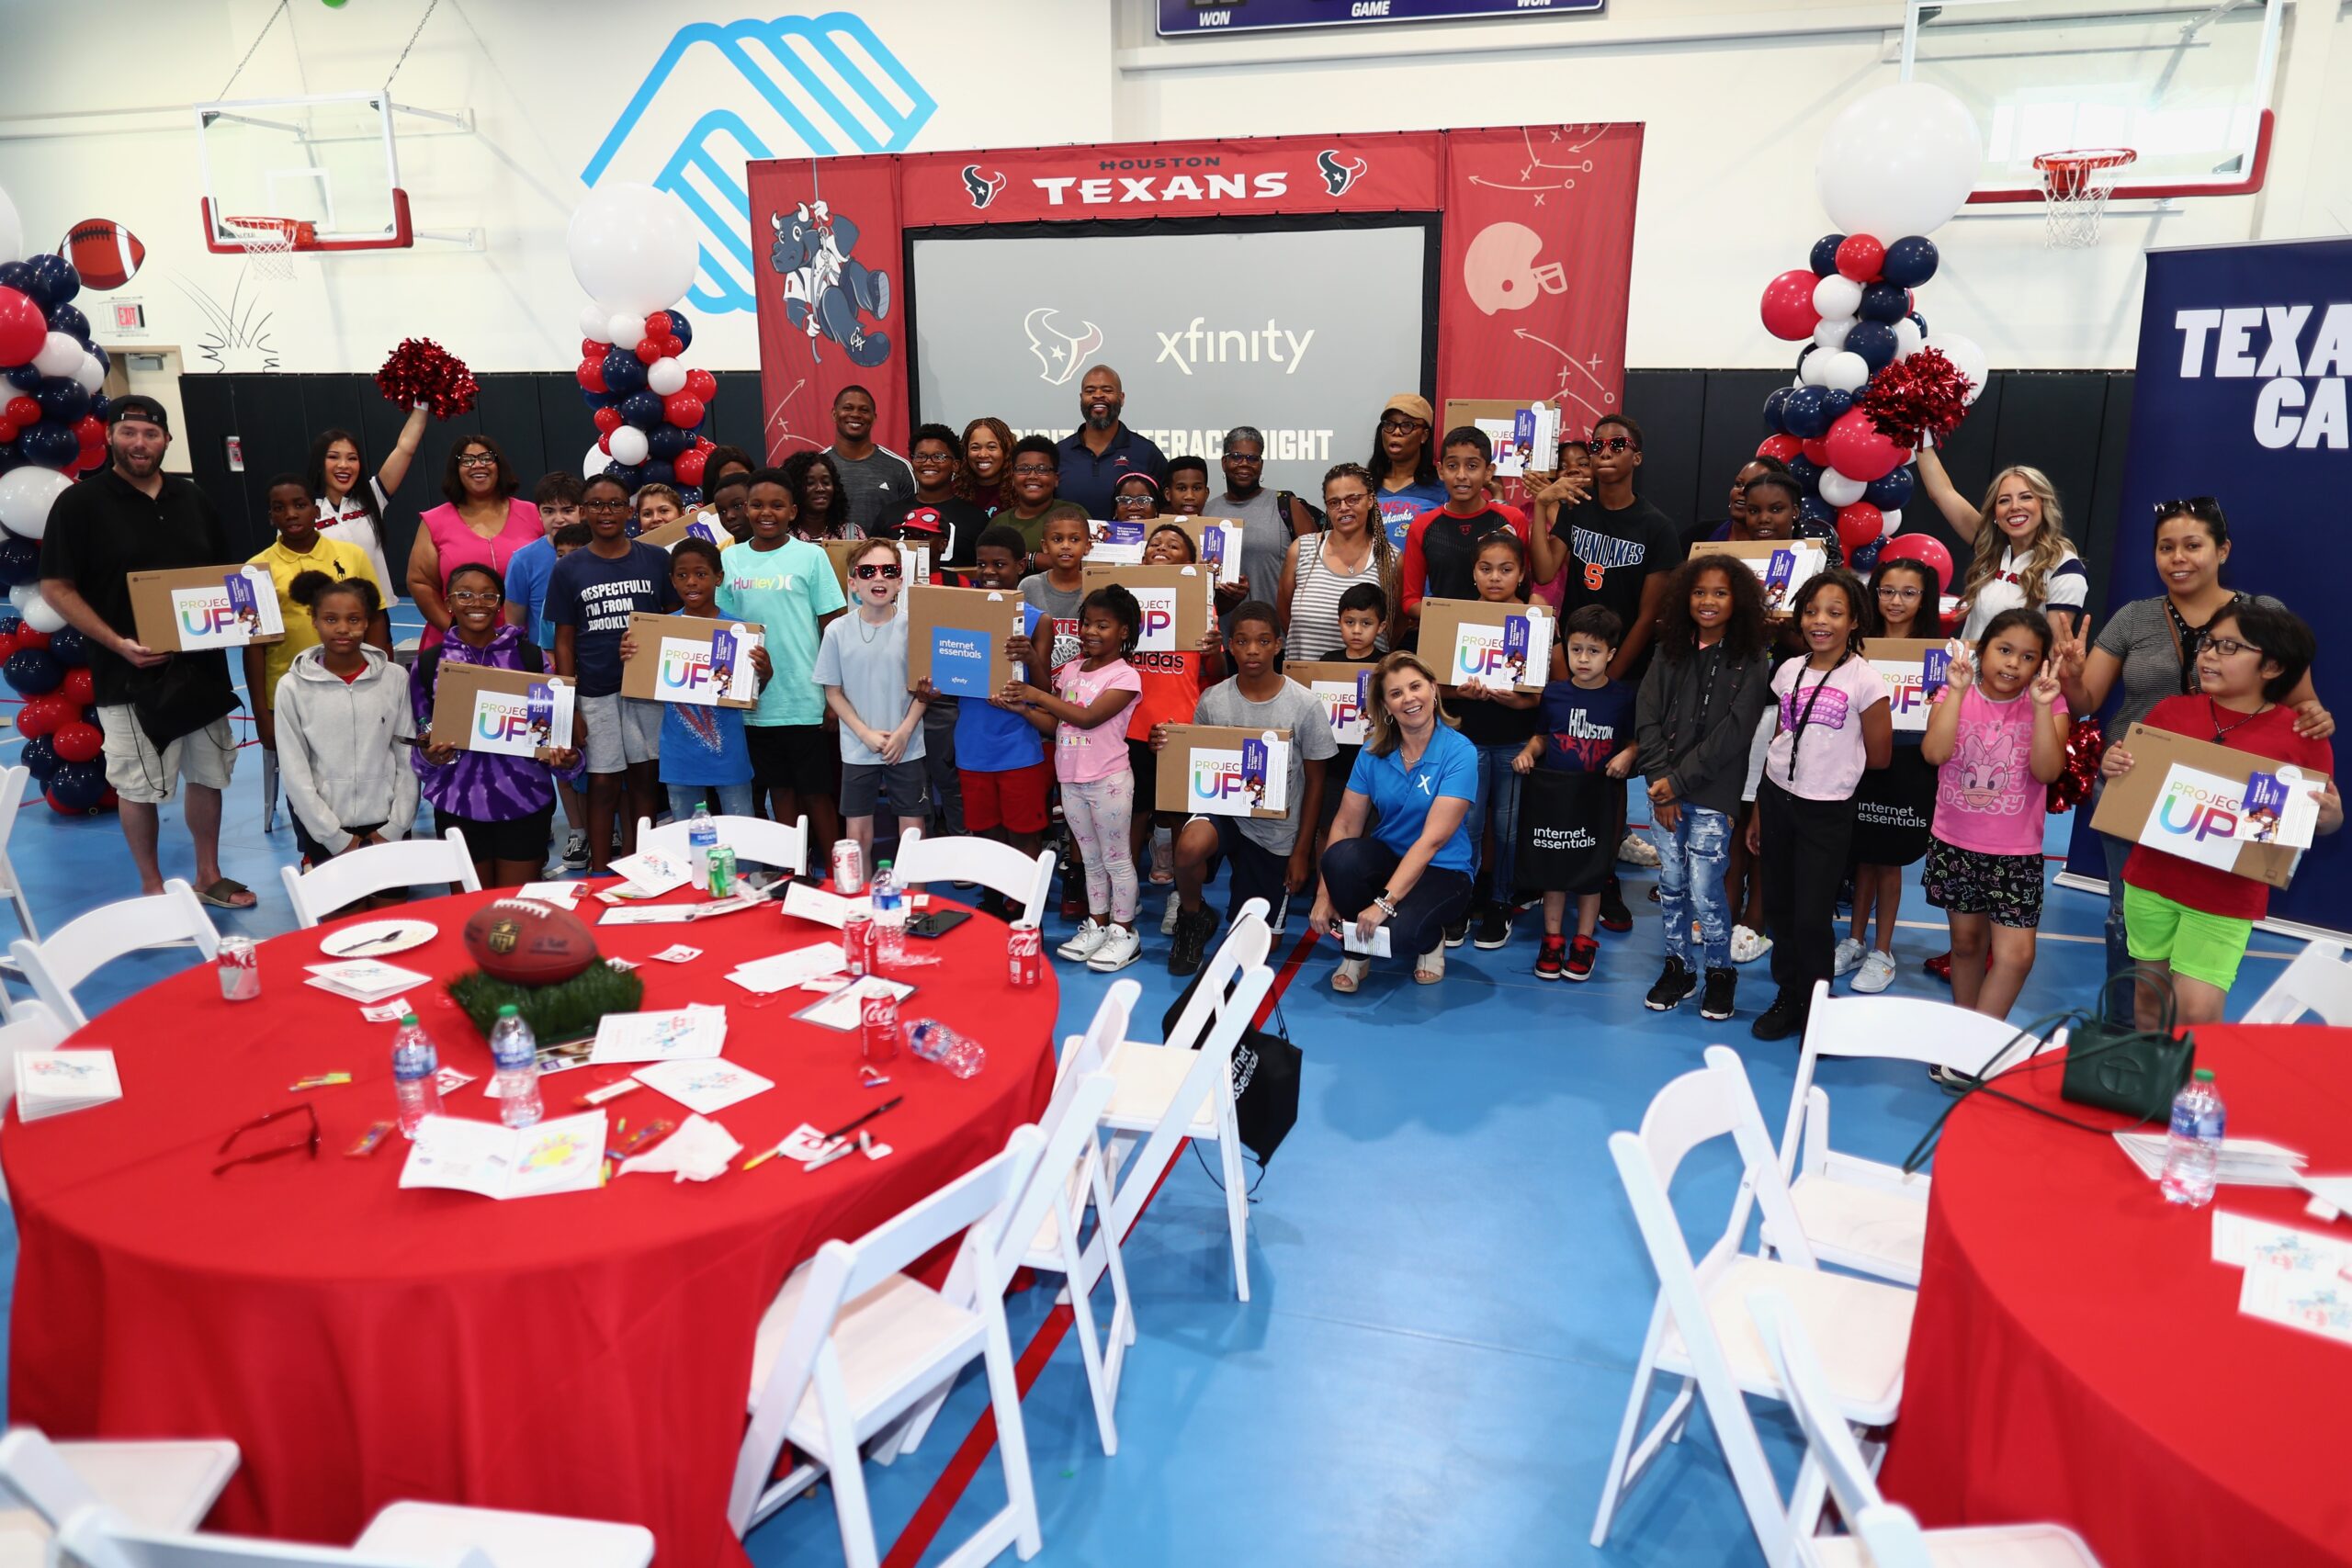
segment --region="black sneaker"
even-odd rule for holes
[[[1711,967],[1705,971],[1704,989],[1700,1008],[1701,1018],[1711,1021],[1729,1020],[1734,1014],[1737,972],[1734,967]]]
[[[1792,993],[1783,990],[1779,993],[1771,1004],[1751,1025],[1751,1035],[1758,1040],[1770,1042],[1783,1040],[1802,1032],[1805,1022],[1805,1008]]]
[[[1479,912],[1475,945],[1481,950],[1499,949],[1508,943],[1510,933],[1510,917],[1509,909],[1499,903],[1489,903]]]
[[[1206,908],[1195,912],[1180,912],[1166,968],[1171,976],[1187,976],[1194,975],[1201,967],[1209,940],[1216,929],[1217,916]]]
[[[1630,910],[1624,902],[1617,878],[1611,875],[1600,896],[1599,922],[1602,929],[1614,932],[1624,932],[1632,930],[1633,920]]]
[[[1672,1010],[1697,987],[1697,977],[1680,959],[1669,956],[1666,959],[1663,970],[1645,999],[1645,1006],[1651,1010],[1662,1011]]]
[[[1450,948],[1462,946],[1467,939],[1470,922],[1466,915],[1462,919],[1448,923],[1443,929],[1443,945]]]

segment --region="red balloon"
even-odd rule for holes
[[[1803,456],[1817,466],[1827,467],[1831,463],[1826,438],[1806,439],[1800,444]]]
[[[17,631],[0,631],[0,663],[5,663],[6,660],[17,650],[18,644]]]
[[[593,422],[601,434],[607,435],[626,423],[618,408],[605,408],[594,411]]]
[[[17,635],[17,646],[18,649],[46,649],[50,647],[51,638],[49,633],[36,630],[28,626],[20,627]]]
[[[600,436],[597,443],[598,449],[609,456],[611,452],[610,443],[611,432],[607,431]]]
[[[1848,557],[1881,536],[1883,522],[1882,509],[1866,502],[1858,502],[1838,510],[1837,527],[1841,547]]]
[[[17,728],[20,734],[28,739],[51,734],[62,723],[78,720],[78,711],[51,694],[29,699],[21,705],[17,717]]]
[[[583,359],[592,359],[600,362],[610,345],[599,343],[593,339],[583,338],[581,342],[580,351]]]
[[[89,761],[98,756],[103,748],[103,736],[99,728],[76,720],[61,726],[52,732],[52,745],[57,756],[63,761],[73,762]]]
[[[1787,271],[1771,280],[1761,297],[1760,313],[1764,327],[1776,337],[1792,341],[1810,338],[1822,317],[1813,305],[1813,293],[1819,280],[1808,266]]]
[[[102,795],[99,805],[101,810],[110,810],[119,807],[119,795],[110,785]]]
[[[649,335],[638,343],[632,350],[640,362],[649,366],[665,355],[663,341]]]
[[[1940,592],[1950,592],[1953,579],[1953,563],[1949,550],[1940,541],[1931,536],[1921,533],[1904,532],[1885,540],[1881,549],[1879,559],[1881,563],[1891,559],[1908,558],[1921,561],[1938,575]]]
[[[14,288],[0,288],[0,365],[17,366],[31,361],[45,344],[49,330],[42,310],[29,296]]]
[[[40,421],[43,416],[39,402],[30,396],[18,395],[9,399],[0,409],[0,417],[4,417],[10,423],[20,427],[28,427]]]
[[[687,344],[682,337],[671,333],[663,338],[663,352],[665,356],[673,358],[683,355],[686,351]]]
[[[0,445],[15,441],[20,433],[19,426],[5,419],[0,419]]]
[[[95,701],[92,671],[86,667],[75,667],[68,670],[56,694],[77,711]]]
[[[1849,479],[1870,482],[1885,477],[1902,465],[1908,455],[1901,445],[1886,436],[1864,411],[1856,407],[1838,418],[1821,443],[1827,456],[1815,461],[1824,461]]]
[[[707,454],[699,448],[694,448],[678,456],[673,464],[677,479],[681,484],[687,486],[701,485],[707,460]]]
[[[108,453],[103,443],[96,445],[85,445],[79,450],[74,467],[83,471],[94,470],[105,465],[108,460]]]
[[[706,368],[688,369],[684,391],[707,404],[715,399],[718,385],[715,375]]]
[[[94,446],[104,446],[106,440],[106,424],[97,415],[85,415],[73,426],[79,444],[85,448]]]
[[[582,389],[589,392],[601,394],[607,391],[601,359],[588,358],[582,361],[576,371],[576,378]]]
[[[1770,457],[1784,463],[1802,454],[1803,444],[1797,437],[1784,434],[1776,434],[1766,438],[1757,448],[1756,455],[1759,457]]]
[[[1836,265],[1838,273],[1850,280],[1865,283],[1876,281],[1882,276],[1885,248],[1878,239],[1866,234],[1854,234],[1847,237],[1836,249]]]
[[[665,415],[669,423],[681,428],[691,429],[701,423],[707,412],[704,400],[688,391],[682,391],[664,399]]]

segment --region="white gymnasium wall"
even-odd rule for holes
[[[854,14],[933,103],[903,144],[915,150],[1116,140],[1615,119],[1647,123],[1627,362],[1647,367],[1780,366],[1789,354],[1757,325],[1755,296],[1829,226],[1813,194],[1812,162],[1821,128],[1840,105],[1894,76],[1886,43],[1901,15],[1894,0],[1614,0],[1608,17],[1162,42],[1151,37],[1148,0],[1005,0],[978,8],[933,0],[859,0]],[[369,370],[401,336],[429,333],[484,370],[547,369],[573,362],[580,297],[564,261],[563,231],[585,169],[678,28],[751,13],[693,4],[654,10],[616,0],[443,0],[400,73],[395,96],[426,108],[471,107],[475,131],[404,139],[403,172],[422,227],[481,227],[488,243],[477,254],[439,248],[302,263],[294,284],[257,284],[200,246],[192,103],[214,96],[268,16],[275,0],[86,0],[67,12],[12,13],[0,59],[0,178],[36,236],[97,216],[128,223],[149,245],[147,267],[120,295],[147,308],[143,338],[115,331],[95,308],[102,342],[179,345],[191,370],[264,368],[260,345],[235,342],[205,355],[225,307],[268,335],[267,357],[285,371]],[[2114,214],[2098,250],[2052,255],[2031,208],[1956,220],[1938,235],[1948,259],[1922,310],[1984,343],[1997,367],[2098,368],[2131,364],[2144,246],[2344,232],[2352,212],[2352,10],[2323,0],[2293,4],[2276,97],[2280,123],[2269,188],[2260,197],[2183,203],[2175,212]],[[359,0],[339,10],[296,0],[244,67],[235,93],[341,91],[381,83],[424,4]],[[780,154],[806,145],[715,47],[687,51],[613,163],[610,177],[650,178],[707,110],[735,110]],[[716,369],[756,363],[750,313],[698,313],[695,361]]]

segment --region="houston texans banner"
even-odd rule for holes
[[[1426,132],[1335,138],[1293,137],[1211,141],[1081,146],[906,156],[900,162],[908,227],[969,223],[1349,211],[1434,211],[1442,206],[1442,138]]]

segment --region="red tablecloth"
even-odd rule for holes
[[[691,964],[642,963],[646,1008],[727,1000],[728,1055],[778,1084],[714,1118],[754,1152],[804,1122],[831,1128],[894,1092],[906,1097],[875,1129],[897,1152],[878,1162],[854,1157],[809,1174],[781,1159],[702,1185],[633,1174],[595,1191],[501,1202],[460,1192],[397,1188],[406,1146],[397,1136],[366,1160],[343,1153],[369,1123],[392,1116],[389,1024],[366,1023],[356,1005],[300,983],[323,933],[297,931],[261,945],[262,999],[226,1003],[209,964],[155,986],[96,1019],[74,1043],[114,1049],[126,1091],[121,1102],[24,1127],[11,1121],[1,1142],[21,1239],[10,1360],[11,1416],[62,1437],[229,1436],[244,1459],[214,1517],[219,1529],[345,1543],[387,1502],[412,1497],[629,1521],[652,1529],[665,1563],[742,1562],[724,1518],[759,1317],[789,1271],[826,1239],[858,1235],[988,1157],[1049,1098],[1057,986],[1010,987],[1001,923],[980,917],[917,949],[944,962],[903,974],[918,986],[905,1016],[934,1016],[986,1044],[986,1069],[965,1082],[901,1053],[887,1089],[859,1084],[857,1038],[789,1019],[814,996],[793,991],[757,1010],[723,976],[736,963],[831,935],[763,908],[701,922],[597,929],[605,954],[639,960],[679,942],[706,950]],[[311,1092],[324,1132],[322,1154],[209,1174],[231,1129],[288,1100],[295,1078],[340,1069],[355,1083]],[[468,969],[458,932],[484,894],[407,906],[440,927],[434,942],[386,961],[446,978]],[[437,988],[411,993],[447,1064],[489,1079],[485,1042]],[[545,1080],[550,1115],[628,1068],[580,1068]],[[643,1088],[609,1106],[633,1123],[686,1111]],[[493,1118],[479,1083],[451,1096],[452,1113]],[[261,1148],[283,1121],[239,1144]]]
[[[2201,1211],[2170,1206],[2111,1142],[1979,1096],[1954,1112],[1935,1161],[1923,1273],[1901,1408],[1881,1483],[1929,1526],[2052,1520],[2075,1527],[2109,1568],[2352,1563],[2352,1488],[2347,1488],[2344,1435],[2352,1403],[2352,1349],[2238,1314],[2239,1269],[2210,1260],[2215,1208],[2315,1229],[2300,1191],[2227,1186]],[[2352,1030],[2211,1026],[2196,1030],[2198,1065],[2215,1069],[2233,1135],[2263,1138],[2308,1154],[2314,1173],[2352,1170]],[[2123,1120],[2060,1102],[2055,1067],[2007,1080],[2051,1107],[2107,1126]]]

